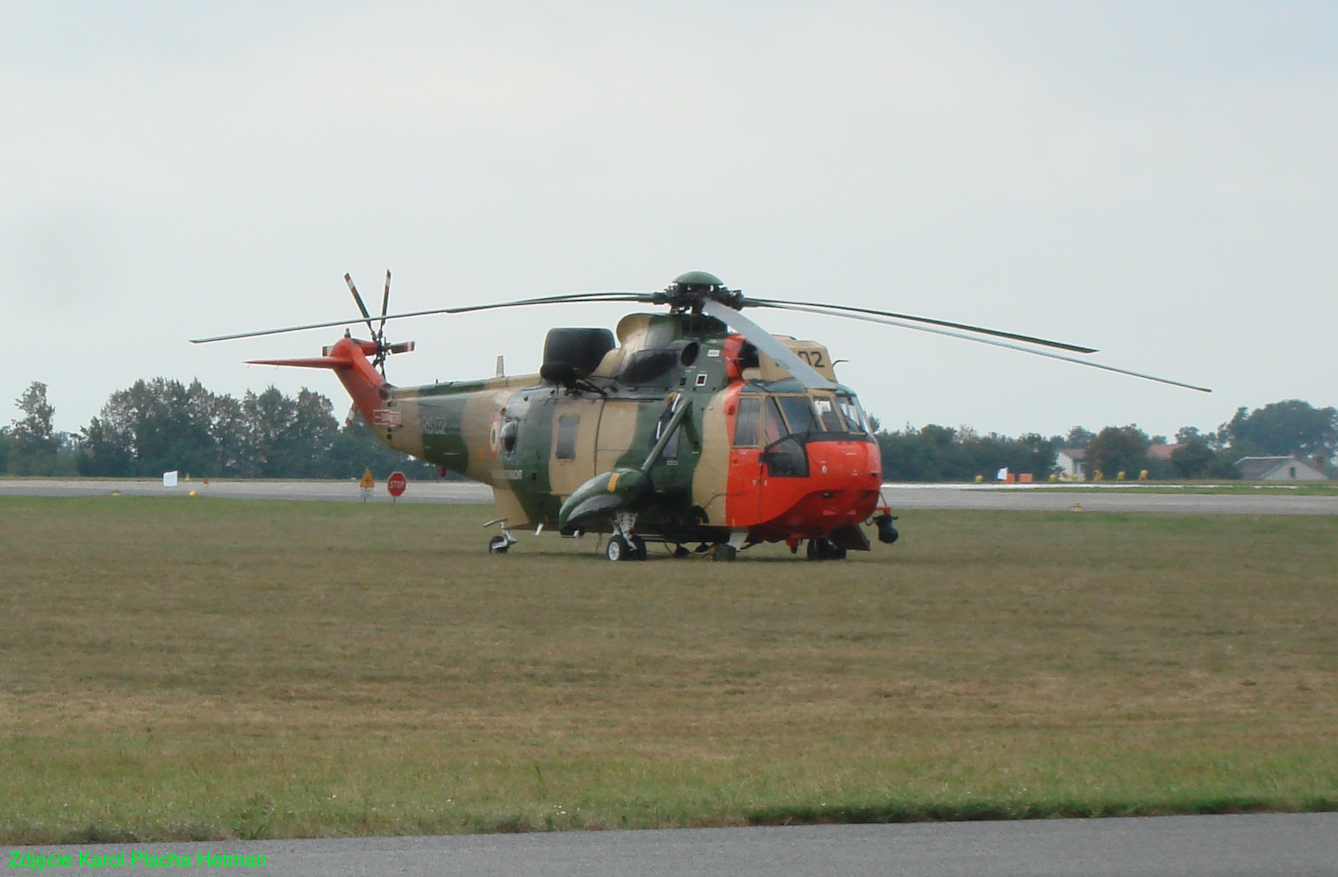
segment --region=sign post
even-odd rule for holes
[[[407,481],[406,477],[402,472],[396,471],[391,474],[387,482],[387,489],[392,497],[392,503],[405,492],[407,485]]]
[[[367,468],[359,484],[362,500],[365,504],[371,496],[374,485],[374,480],[370,468]]]

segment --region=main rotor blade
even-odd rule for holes
[[[383,304],[381,312],[381,319],[378,331],[378,335],[377,339],[379,344],[381,335],[384,333],[384,328],[387,317],[388,301],[391,278],[391,272],[387,268],[383,296]]]
[[[793,302],[781,300],[748,298],[744,305],[750,305],[786,309],[819,308],[837,311],[871,315],[927,324],[966,331],[1081,353],[1095,353],[1096,349],[1036,337],[953,322],[864,308],[823,303],[803,302]]]
[[[384,320],[401,319],[442,314],[457,314],[496,309],[546,304],[569,303],[631,302],[640,303],[652,303],[651,294],[636,292],[595,292],[552,296],[506,302],[448,308],[441,308],[385,315]],[[194,339],[189,343],[197,344],[281,334],[300,331],[346,326],[350,321],[345,319],[263,330]]]
[[[372,336],[373,340],[376,340],[376,331],[372,325],[370,315],[349,273],[343,275],[347,285],[361,313]]]
[[[1107,365],[1080,358],[963,333],[899,320],[856,314],[849,318],[966,340],[1068,362],[1134,377],[1211,394],[1211,389],[1174,380]],[[840,316],[812,307],[790,305],[785,309],[829,316]]]
[[[822,376],[764,328],[745,317],[739,311],[708,298],[702,305],[702,312],[731,326],[761,351],[769,356],[785,369],[808,389],[834,389],[836,385]]]

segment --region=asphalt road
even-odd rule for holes
[[[964,877],[1080,875],[1087,877],[1228,877],[1262,875],[1313,877],[1338,875],[1338,813],[1324,813],[883,825],[846,825],[769,828],[586,832],[528,834],[19,848],[20,854],[84,856],[125,854],[125,865],[114,870],[117,874],[162,873],[163,867],[129,867],[134,854],[185,857],[191,868],[218,863],[214,856],[264,856],[263,874],[332,877],[363,875],[476,875],[480,877],[668,877],[680,875],[730,875],[734,877],[838,876],[843,877]],[[4,860],[11,863],[15,848],[7,848]],[[58,866],[46,873],[68,872]]]
[[[1338,495],[1322,495],[1213,493],[1192,493],[1170,487],[1147,493],[1114,486],[1091,490],[1054,489],[1044,485],[1024,486],[887,484],[882,493],[894,510],[958,509],[1034,511],[1068,511],[1077,505],[1087,512],[1157,512],[1187,514],[1338,514]],[[358,502],[364,498],[355,482],[317,481],[240,481],[180,482],[176,488],[164,488],[160,481],[116,480],[0,479],[0,495],[59,496],[133,495],[154,496],[182,496],[195,489],[200,496],[260,499],[316,500]],[[471,482],[411,482],[399,502],[432,503],[492,503],[491,488]],[[391,502],[382,482],[370,492],[370,502]]]

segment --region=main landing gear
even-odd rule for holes
[[[610,561],[622,561],[645,560],[648,553],[644,540],[633,532],[637,516],[636,512],[618,511],[613,514],[613,530],[606,547],[606,555]]]
[[[809,539],[807,547],[807,559],[823,561],[828,560],[844,560],[847,556],[847,550],[836,546],[830,539],[824,537]]]
[[[632,535],[630,540],[624,536],[615,534],[609,540],[606,547],[606,555],[610,561],[621,561],[642,560],[646,559],[647,553],[645,542],[638,536]]]

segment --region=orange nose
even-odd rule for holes
[[[808,478],[770,479],[763,495],[763,520],[771,533],[807,537],[822,535],[868,518],[877,506],[881,481],[881,468],[878,447],[871,442],[833,441],[829,442],[810,442],[807,446],[810,466]]]

